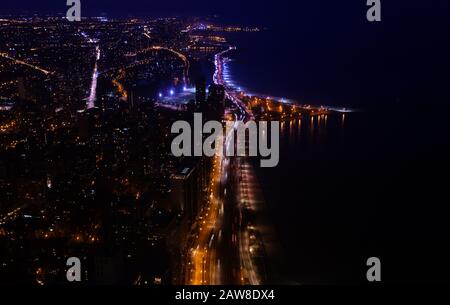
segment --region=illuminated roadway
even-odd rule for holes
[[[95,50],[96,54],[96,61],[94,67],[91,84],[89,98],[88,96],[87,107],[88,109],[96,107],[95,106],[96,94],[97,90],[98,74],[99,76],[98,69],[98,60],[100,59],[101,55],[101,51],[99,46],[97,45]]]
[[[210,204],[200,217],[199,222],[199,230],[194,246],[190,249],[189,266],[187,277],[188,284],[197,285],[212,285],[221,283],[221,276],[220,272],[221,268],[220,263],[216,258],[216,251],[213,246],[217,240],[221,238],[219,229],[221,225],[221,218],[223,214],[223,208],[219,193],[220,191],[220,183],[222,174],[221,157],[215,156],[213,163],[213,178],[209,187],[210,188],[209,199]]]
[[[188,84],[188,77],[190,65],[189,61],[186,55],[185,55],[178,51],[174,49],[162,46],[152,46],[141,51],[138,53],[141,53],[149,51],[155,51],[163,50],[171,53],[175,55],[182,60],[184,64],[184,68],[183,79],[184,84]],[[144,36],[145,36],[150,39],[151,39],[151,37],[148,32],[144,32]]]
[[[247,229],[242,216],[241,192],[248,192],[252,189],[239,187],[242,180],[242,174],[241,170],[242,158],[228,158],[220,154],[215,157],[213,162],[213,177],[210,185],[209,202],[205,211],[201,214],[197,223],[198,227],[194,240],[189,251],[186,272],[184,276],[185,284],[198,285],[241,284],[248,284],[257,285],[262,283],[250,256]],[[243,104],[238,98],[238,94],[231,88],[226,88],[226,95],[239,107],[234,115],[237,121],[252,118]],[[215,56],[216,73],[214,75],[214,83],[223,85],[223,65],[222,56],[233,48],[229,49]],[[233,138],[227,136],[223,145],[235,145],[229,141]]]
[[[223,249],[223,255],[229,257],[230,267],[229,265],[230,278],[223,284],[243,284],[260,285],[261,281],[255,266],[251,257],[247,227],[244,219],[242,199],[246,196],[250,196],[251,188],[246,188],[244,182],[247,177],[246,173],[242,171],[243,164],[247,164],[245,158],[231,158],[227,160],[229,169],[226,184],[229,192],[223,194],[227,203],[227,208],[229,216],[225,218],[224,229],[230,230],[231,238],[231,243]],[[254,118],[245,105],[240,99],[239,94],[234,88],[227,86],[224,77],[224,67],[225,63],[223,59],[225,54],[235,49],[235,47],[229,47],[228,49],[216,55],[215,60],[216,71],[213,79],[215,83],[225,87],[226,96],[238,107],[234,115],[236,120],[242,121],[253,120]],[[227,140],[227,145],[230,145]]]
[[[26,66],[30,68],[34,69],[43,73],[46,75],[48,75],[52,73],[52,72],[49,71],[34,65],[28,63],[21,60],[16,59],[12,57],[8,56],[8,54],[4,53],[0,53],[0,56],[10,60],[17,64]]]

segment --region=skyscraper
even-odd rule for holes
[[[214,84],[209,87],[209,91],[207,105],[207,113],[208,119],[221,120],[223,119],[225,110],[225,90],[224,86]]]
[[[184,168],[171,176],[171,182],[172,186],[171,199],[175,209],[176,210],[184,214],[188,219],[190,224],[194,223],[195,218],[198,214],[202,204],[201,190],[202,186],[201,177],[201,167],[197,164],[193,164]]]
[[[196,82],[196,103],[197,109],[200,109],[202,105],[206,102],[206,80],[204,77],[200,77]]]

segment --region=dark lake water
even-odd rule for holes
[[[381,39],[382,45],[377,47],[355,45],[345,48],[310,38],[300,45],[298,36],[291,45],[285,37],[290,34],[271,30],[261,33],[242,34],[229,38],[240,48],[231,55],[230,78],[238,85],[251,92],[294,99],[306,103],[354,107],[361,111],[346,115],[344,124],[340,114],[330,116],[326,124],[310,121],[286,123],[281,136],[281,160],[278,167],[271,169],[256,169],[283,252],[277,268],[286,281],[302,283],[350,283],[366,281],[366,260],[374,255],[382,260],[383,280],[387,282],[444,282],[450,269],[446,261],[449,255],[448,186],[450,142],[448,120],[450,95],[448,74],[444,70],[449,68],[448,44],[430,44],[414,45],[410,39],[402,36],[403,45],[394,41],[395,35],[389,34]]]

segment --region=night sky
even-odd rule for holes
[[[280,23],[301,23],[306,22],[315,24],[320,23],[331,24],[338,20],[340,24],[350,24],[366,17],[360,12],[366,9],[366,0],[356,0],[343,2],[327,0],[303,1],[279,0],[275,1],[235,0],[220,1],[212,0],[193,0],[189,1],[181,0],[162,1],[144,0],[129,0],[125,1],[113,0],[82,0],[83,13],[90,16],[100,15],[115,16],[142,15],[165,15],[169,16],[180,15],[204,15],[217,14],[226,18],[248,20],[253,22],[270,23],[275,22]],[[450,16],[450,2],[446,0],[418,1],[398,0],[396,1],[382,1],[383,15],[387,19],[401,16],[420,17]],[[41,1],[29,0],[3,0],[0,9],[0,13],[10,13],[14,14],[29,13],[64,13],[66,9],[65,0],[45,0]]]

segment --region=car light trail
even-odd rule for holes
[[[47,75],[51,74],[52,72],[49,71],[39,67],[35,65],[30,64],[21,60],[16,59],[9,56],[5,53],[0,53],[0,57],[1,56],[14,62],[17,64],[23,65],[41,72]]]
[[[98,60],[100,59],[101,55],[101,51],[99,46],[97,44],[96,49],[96,61],[95,63],[93,72],[91,85],[90,90],[90,94],[88,98],[87,109],[90,109],[95,107],[96,94],[97,90],[98,74]]]

